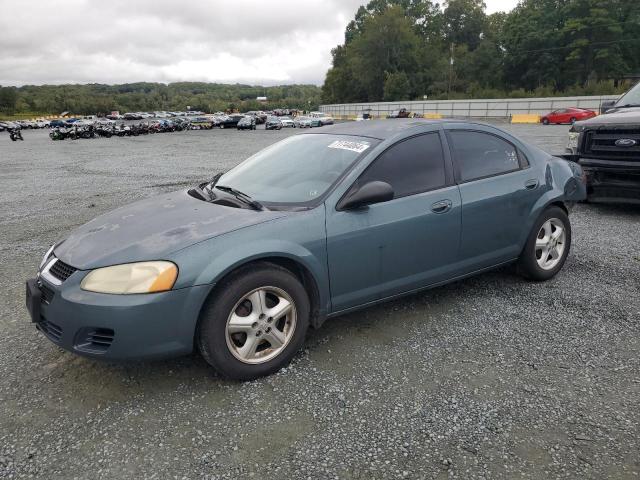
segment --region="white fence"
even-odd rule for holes
[[[498,99],[417,101],[341,104],[321,105],[319,110],[337,117],[348,117],[355,116],[367,109],[371,109],[370,113],[376,117],[384,117],[393,111],[402,108],[406,108],[410,111],[421,115],[432,113],[440,114],[445,117],[478,118],[507,118],[514,114],[544,114],[557,109],[571,107],[585,108],[599,111],[601,103],[608,100],[614,100],[619,97],[612,95],[604,95],[602,96],[552,97],[544,98]]]

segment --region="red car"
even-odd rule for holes
[[[556,110],[542,117],[541,122],[546,125],[551,124],[572,124],[580,120],[584,120],[592,118],[597,115],[595,111],[586,109],[576,108],[567,108]]]

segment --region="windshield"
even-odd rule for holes
[[[218,184],[231,187],[244,193],[262,203],[274,203],[297,204],[310,202],[322,196],[353,163],[379,142],[373,139],[340,135],[320,134],[307,134],[290,137],[259,152],[225,174],[219,179]]]
[[[631,105],[640,105],[640,82],[639,82],[616,102],[616,106]]]

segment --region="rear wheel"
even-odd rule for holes
[[[226,280],[203,308],[197,335],[197,344],[202,355],[222,376],[240,380],[249,380],[273,373],[287,365],[302,345],[309,322],[309,298],[304,288],[292,272],[266,262],[236,271]]]
[[[574,117],[573,116],[570,120],[570,123],[573,124],[578,120]]]
[[[518,265],[520,272],[525,276],[533,280],[542,281],[551,279],[561,270],[569,253],[571,242],[571,225],[567,215],[563,209],[554,206],[545,210],[534,225],[526,244],[519,258]]]

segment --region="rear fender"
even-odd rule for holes
[[[536,221],[545,210],[554,204],[562,205],[567,212],[572,204],[586,199],[586,186],[584,174],[582,169],[577,163],[568,161],[558,158],[553,158],[546,164],[545,171],[545,180],[544,184],[540,186],[544,191],[532,208],[526,224],[520,239],[520,245],[523,249],[532,228]]]

